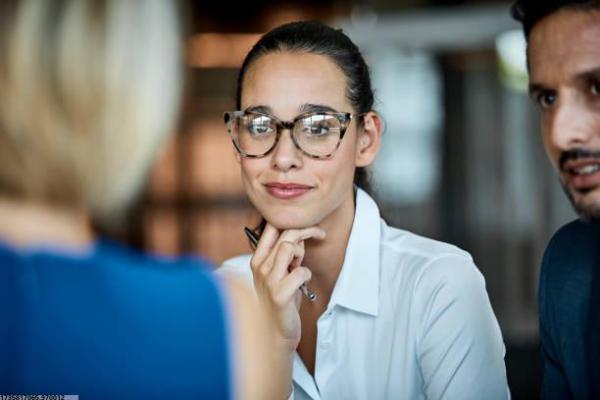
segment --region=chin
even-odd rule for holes
[[[300,218],[291,218],[287,217],[283,218],[271,217],[265,217],[268,222],[272,225],[279,230],[301,229],[315,225],[316,224],[311,224]]]
[[[582,193],[576,192],[563,186],[564,190],[572,204],[576,212],[580,217],[582,219],[588,221],[600,221],[600,187],[594,189],[586,193]]]
[[[279,230],[300,229],[317,225],[319,221],[315,218],[307,215],[303,212],[274,212],[274,210],[263,212],[262,214],[269,223]]]

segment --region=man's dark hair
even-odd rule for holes
[[[541,20],[545,17],[553,13],[562,9],[588,10],[595,9],[600,10],[600,0],[518,0],[512,5],[511,13],[514,18],[522,23],[525,35],[528,39],[532,28]]]

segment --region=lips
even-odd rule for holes
[[[312,186],[296,183],[269,182],[264,185],[267,191],[270,195],[279,199],[287,200],[297,198],[304,195],[315,188]]]
[[[561,170],[567,181],[568,186],[576,191],[585,192],[600,186],[600,159],[580,159],[572,161],[568,161],[563,164]]]

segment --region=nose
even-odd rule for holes
[[[595,133],[600,127],[596,113],[587,105],[579,101],[571,100],[565,101],[559,105],[550,123],[549,130],[549,144],[559,151],[564,151],[569,149],[585,147],[589,145]]]
[[[302,165],[302,155],[300,151],[293,142],[290,129],[283,129],[278,142],[272,154],[271,159],[272,166],[276,169],[283,171],[287,171],[294,168],[300,168]]]

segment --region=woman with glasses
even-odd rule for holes
[[[316,22],[298,22],[281,26],[263,36],[247,55],[238,77],[237,110],[225,114],[225,121],[240,163],[243,185],[250,200],[264,219],[258,228],[246,232],[256,245],[254,253],[226,260],[219,273],[245,276],[274,320],[273,352],[284,367],[287,389],[282,395],[300,399],[503,399],[509,397],[504,362],[504,348],[501,333],[488,299],[483,279],[469,254],[455,247],[388,226],[381,218],[377,206],[365,189],[365,168],[373,162],[381,145],[382,120],[373,109],[374,98],[367,66],[357,47],[343,33]]]

